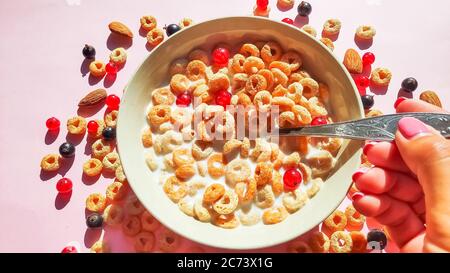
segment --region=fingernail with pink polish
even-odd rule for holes
[[[359,201],[360,199],[364,197],[364,194],[360,192],[358,192],[354,193],[351,197],[352,201],[355,202]]]
[[[363,154],[366,155],[367,155],[368,152],[374,145],[375,144],[370,142],[366,144],[363,149]]]
[[[408,99],[404,97],[400,97],[395,101],[394,108],[396,108],[404,101]]]
[[[352,179],[353,182],[357,181],[358,178],[362,175],[366,173],[368,173],[366,172],[370,169],[366,168],[362,168],[358,170],[353,174]]]
[[[410,117],[405,117],[400,120],[398,124],[398,128],[400,132],[405,138],[410,139],[422,133],[428,133],[429,131],[425,124],[420,121],[417,119]]]

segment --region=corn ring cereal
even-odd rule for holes
[[[309,245],[313,252],[318,253],[326,253],[329,251],[330,245],[330,241],[328,237],[325,233],[318,231],[316,231],[310,236],[309,241]]]
[[[122,65],[126,62],[127,58],[127,54],[124,48],[120,47],[115,49],[110,53],[110,61],[118,65]]]
[[[242,143],[242,142],[236,139],[230,139],[224,144],[223,148],[223,152],[226,156],[227,155],[237,150],[241,147]]]
[[[351,252],[354,253],[365,253],[367,250],[367,242],[366,235],[363,233],[359,231],[351,231],[350,234],[352,241],[352,248]]]
[[[178,203],[181,199],[185,197],[188,189],[186,184],[174,176],[170,176],[166,181],[163,186],[163,190],[167,195],[174,203]]]
[[[278,6],[282,8],[283,9],[289,9],[293,7],[295,2],[294,0],[278,0],[277,2]]]
[[[333,41],[331,39],[324,37],[323,36],[320,40],[326,47],[332,51],[334,51],[335,46],[334,45]]]
[[[200,199],[198,199],[194,204],[194,212],[195,218],[202,222],[210,222],[211,220],[211,215],[209,211],[205,206],[203,201]]]
[[[225,161],[224,156],[220,153],[215,153],[210,156],[207,161],[208,171],[209,175],[214,178],[218,178],[224,175],[225,173],[225,167],[224,165]]]
[[[139,200],[135,195],[130,195],[125,201],[124,207],[128,215],[140,215],[143,211],[144,213],[145,209],[141,202]]]
[[[234,213],[230,213],[232,214],[213,214],[212,221],[213,224],[219,227],[227,229],[232,229],[237,227],[238,225],[239,227],[239,221],[237,217],[236,217]]]
[[[175,101],[176,97],[175,96],[170,90],[170,88],[166,86],[167,87],[156,88],[158,89],[153,90],[152,95],[152,100],[154,105],[161,105],[159,104],[168,105],[172,105]]]
[[[315,196],[318,192],[322,186],[324,182],[323,182],[322,178],[316,178],[310,182],[313,184],[307,190],[307,194],[309,198],[311,198]]]
[[[241,54],[245,57],[251,57],[249,56],[258,57],[260,56],[260,50],[254,44],[246,43],[242,45],[239,52]]]
[[[392,74],[390,70],[386,68],[376,68],[371,72],[371,76],[370,79],[373,84],[377,86],[385,87],[389,85],[392,78]]]
[[[308,200],[308,195],[300,190],[298,188],[297,190],[290,192],[286,193],[283,197],[282,201],[284,206],[287,210],[289,213],[293,213],[299,210],[305,205]]]
[[[277,68],[272,68],[271,71],[274,77],[274,86],[283,85],[281,86],[286,87],[288,83],[289,78],[288,77],[284,72]]]
[[[105,223],[109,226],[116,226],[122,223],[124,218],[124,214],[123,210],[120,205],[113,204],[109,204],[105,209],[103,213],[103,218]]]
[[[275,196],[273,192],[272,188],[270,184],[267,184],[257,191],[255,197],[255,203],[257,207],[262,208],[270,208],[275,202]]]
[[[87,209],[92,212],[101,212],[105,209],[106,205],[106,198],[102,195],[98,193],[94,193],[94,194],[89,195],[86,200],[86,209]]]
[[[102,137],[102,133],[105,128],[106,125],[104,121],[102,120],[93,120],[97,123],[98,127],[95,133],[89,133],[89,137],[92,138],[97,139],[101,137]]]
[[[195,175],[196,171],[195,170],[194,165],[186,164],[184,165],[182,165],[176,168],[175,172],[175,176],[180,179],[183,180],[187,180],[191,178]]]
[[[232,59],[230,65],[230,70],[234,73],[243,73],[244,71],[244,64],[247,58],[240,54],[235,54]]]
[[[102,171],[103,167],[102,163],[99,159],[93,158],[91,158],[83,164],[83,173],[88,176],[92,177],[100,175]]]
[[[371,40],[376,35],[376,31],[374,27],[372,26],[367,25],[363,25],[359,27],[358,27],[356,31],[356,35],[359,39],[366,40]]]
[[[134,238],[134,249],[139,253],[148,253],[152,252],[153,249],[155,244],[155,236],[153,233],[149,232],[139,232]]]
[[[172,157],[173,155],[173,160],[174,166],[178,167],[184,165],[190,165],[195,163],[195,161],[191,154],[191,151],[188,149],[186,149],[182,148],[184,149],[178,149],[173,152]]]
[[[158,126],[166,122],[170,121],[171,109],[168,105],[154,105],[150,110],[147,116],[148,122],[153,126]]]
[[[189,18],[184,18],[180,21],[179,25],[182,29],[192,25],[193,24],[193,20]]]
[[[255,210],[251,210],[247,212],[241,211],[238,216],[241,224],[245,226],[251,226],[256,224],[261,220],[261,216],[260,213]]]
[[[246,158],[249,156],[250,144],[249,138],[245,137],[244,138],[242,141],[241,150],[240,148],[240,153],[241,157]]]
[[[271,63],[271,62],[280,60],[283,53],[281,46],[277,43],[272,41],[273,42],[267,42],[262,48],[260,52],[261,57],[265,63]]]
[[[153,144],[153,140],[152,133],[150,128],[145,128],[142,133],[141,138],[142,143],[145,148],[151,147]]]
[[[339,34],[342,24],[340,20],[338,19],[328,19],[324,24],[323,29],[323,33],[328,36],[331,36]]]
[[[112,127],[115,128],[117,124],[118,111],[116,110],[115,110],[108,112],[105,116],[105,122],[106,126]]]
[[[292,73],[291,72],[290,64],[282,61],[274,61],[269,64],[269,69],[277,68],[283,72],[286,76],[288,76]]]
[[[109,245],[105,242],[103,240],[99,240],[92,245],[90,249],[90,253],[109,253],[110,251]]]
[[[227,164],[225,167],[225,177],[227,182],[232,186],[233,186],[237,183],[246,181],[251,174],[251,170],[249,165],[247,161],[240,159],[235,159]]]
[[[125,235],[130,236],[134,236],[138,234],[141,230],[141,223],[139,217],[134,215],[129,215],[125,217],[122,223],[122,230]]]
[[[331,235],[330,242],[332,252],[337,253],[347,253],[351,252],[353,245],[352,239],[350,235],[350,234],[347,233],[343,231],[336,231]]]
[[[141,227],[142,225],[142,230],[150,232],[152,232],[158,229],[160,226],[161,225],[158,220],[151,215],[148,211],[144,211],[141,215],[140,217]]]
[[[173,75],[170,81],[170,87],[172,92],[176,95],[180,94],[187,91],[190,83],[189,78],[182,74],[176,74],[174,75]],[[189,73],[190,66],[192,62],[190,63],[189,63],[187,68],[188,70],[187,76],[191,75]]]
[[[89,66],[89,70],[91,75],[95,77],[99,77],[99,78],[103,77],[106,73],[106,68],[105,70],[106,65],[102,62],[100,60],[96,60],[92,62],[91,62]]]
[[[289,155],[283,158],[283,168],[287,170],[287,169],[296,168],[300,165],[301,161],[300,163],[301,158],[298,152],[294,152]]]
[[[119,156],[117,152],[113,152],[109,153],[104,157],[102,161],[104,169],[110,171],[115,172],[115,171],[120,164],[120,160]]]
[[[186,68],[186,75],[188,79],[192,81],[196,81],[202,79],[206,79],[206,65],[203,61],[199,60],[193,60],[188,63],[188,64]],[[177,74],[180,75],[182,74]]]
[[[93,157],[98,159],[102,159],[113,150],[112,143],[106,141],[102,139],[98,139],[93,143],[91,148]]]
[[[227,75],[226,75],[222,73],[216,73],[209,78],[208,86],[211,93],[214,93],[220,90],[226,90],[228,89],[230,85],[230,81]]]
[[[254,178],[248,177],[244,182],[240,182],[236,183],[235,187],[235,191],[239,199],[239,202],[243,204],[247,203],[253,200],[257,187],[256,181]]]
[[[198,140],[192,143],[192,150],[191,150],[193,158],[194,158],[197,160],[202,160],[207,158],[213,151],[213,149],[210,143],[209,142],[205,142]]]
[[[162,232],[162,233],[159,238],[159,248],[164,252],[173,252],[177,249],[180,244],[181,239],[180,236],[173,232],[167,229]]]
[[[120,166],[116,169],[115,174],[116,180],[122,183],[125,183],[127,178],[126,177],[124,173],[123,168],[124,167]]]
[[[273,168],[271,163],[267,162],[258,162],[256,166],[254,176],[258,186],[260,186],[264,185],[268,183],[272,180],[272,176]]]
[[[286,219],[288,215],[288,213],[285,208],[281,206],[282,207],[278,207],[270,208],[264,211],[262,216],[263,222],[263,223],[267,225],[271,225],[279,223]]]
[[[310,78],[305,78],[301,80],[300,79],[300,83],[303,87],[303,96],[309,99],[316,96],[318,94],[319,90],[319,84],[314,80]]]
[[[256,106],[256,108],[260,111],[266,111],[266,112],[270,110],[271,103],[272,99],[272,96],[270,92],[264,90],[257,93],[256,93],[254,97],[253,102]]]
[[[156,18],[154,16],[146,15],[148,16],[143,16],[140,18],[140,22],[142,29],[146,30],[147,31],[154,30],[152,29],[156,28],[157,24]]]
[[[162,30],[158,28],[154,28],[148,32],[146,37],[147,39],[147,43],[151,45],[152,46],[156,46],[160,44],[164,39],[164,35]]]
[[[178,206],[181,211],[188,216],[193,217],[194,217],[194,206],[193,204],[188,202],[186,199],[183,199],[178,202]]]
[[[67,129],[70,134],[81,135],[85,133],[86,131],[86,127],[87,123],[85,119],[84,118],[80,116],[75,116],[77,117],[73,117],[67,120]]]
[[[260,59],[260,58],[252,56],[249,56],[244,62],[243,67],[245,72],[250,75],[255,74],[260,70],[264,69],[265,67],[264,61]]]
[[[358,230],[358,231],[362,229],[364,225],[365,221],[365,216],[361,214],[351,205],[350,205],[346,208],[345,213],[347,220],[347,229],[355,231]]]
[[[119,182],[114,182],[108,186],[106,192],[106,197],[109,202],[121,200],[124,198],[127,193],[127,186]]]
[[[289,76],[291,73],[297,71],[302,65],[303,64],[302,61],[300,54],[294,51],[289,51],[285,53],[284,53],[281,58],[281,62],[287,63],[289,66],[289,75],[288,73],[284,73]],[[283,70],[282,70],[283,72],[285,71]]]
[[[347,220],[346,216],[342,211],[336,210],[329,216],[326,219],[323,223],[326,228],[332,232],[340,231],[344,230],[347,224]]]
[[[223,185],[215,183],[213,184],[212,184],[206,188],[203,197],[203,202],[206,203],[213,203],[220,199],[225,193],[225,189]]]
[[[49,154],[45,156],[44,156],[41,161],[40,166],[44,171],[55,171],[59,170],[60,166],[60,159],[61,159],[60,155],[54,154]]]
[[[216,213],[223,214],[229,214],[235,211],[239,203],[238,195],[233,191],[232,190],[228,190],[223,194],[221,198],[216,201],[212,206],[212,207]]]

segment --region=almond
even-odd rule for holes
[[[348,49],[345,54],[343,63],[350,73],[358,74],[362,73],[363,69],[363,65],[362,60],[359,54],[356,50],[352,49]]]
[[[420,100],[424,101],[428,103],[439,107],[442,108],[442,104],[437,94],[433,91],[424,91],[424,92],[420,94]]]
[[[102,102],[106,99],[107,95],[106,90],[102,89],[97,89],[87,94],[78,104],[79,107],[85,107],[92,106],[98,104]]]
[[[130,38],[133,38],[133,34],[129,28],[125,25],[122,23],[115,21],[113,22],[111,22],[108,27],[109,27],[110,31],[117,34],[126,36]]]

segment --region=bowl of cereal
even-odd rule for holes
[[[227,17],[196,24],[178,32],[154,49],[144,61],[127,86],[122,101],[118,119],[117,138],[120,157],[124,171],[131,187],[140,201],[156,219],[173,231],[191,240],[211,246],[232,249],[253,249],[271,246],[288,241],[307,232],[319,224],[336,209],[345,197],[351,183],[351,176],[360,164],[362,142],[328,138],[292,137],[277,137],[275,129],[296,126],[304,126],[363,118],[364,113],[356,87],[349,74],[328,48],[318,40],[293,26],[257,17]]]

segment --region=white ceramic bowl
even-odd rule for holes
[[[156,175],[149,171],[145,163],[143,149],[141,142],[141,131],[146,125],[146,110],[150,101],[152,90],[168,82],[168,67],[173,60],[185,56],[193,49],[199,47],[207,49],[220,42],[236,44],[246,41],[263,41],[276,40],[286,49],[293,49],[301,53],[305,69],[322,82],[326,83],[330,86],[331,106],[335,120],[344,120],[357,119],[363,117],[363,110],[356,87],[349,74],[343,66],[327,48],[317,40],[302,32],[298,28],[282,23],[259,17],[227,17],[196,24],[175,34],[152,51],[142,64],[130,81],[123,96],[118,120],[117,137],[119,152],[125,173],[132,188],[142,203],[160,222],[180,235],[200,243],[216,247],[231,249],[252,249],[266,247],[286,242],[308,231],[316,226],[335,210],[345,197],[351,183],[351,176],[360,164],[361,142],[345,142],[338,156],[337,164],[331,175],[317,195],[309,201],[307,205],[298,212],[291,215],[281,223],[269,226],[261,225],[250,227],[241,227],[230,230],[203,223],[185,215],[169,199],[164,193]]]

